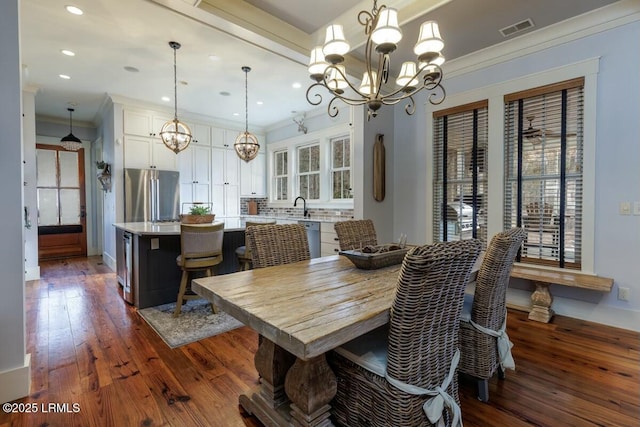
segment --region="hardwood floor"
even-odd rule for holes
[[[175,349],[169,349],[133,308],[122,301],[114,274],[95,257],[41,262],[42,279],[26,283],[27,352],[32,356],[32,377],[31,396],[18,401],[39,412],[30,414],[8,414],[0,411],[0,426],[221,426],[261,426],[259,422],[238,407],[238,395],[257,383],[258,377],[253,365],[253,355],[257,347],[257,335],[249,328],[242,328]],[[508,333],[515,345],[513,351],[518,371],[508,371],[505,381],[490,380],[490,402],[486,404],[476,400],[474,383],[460,380],[460,395],[464,426],[640,426],[640,334],[559,316],[550,325],[528,321],[525,313],[509,311]]]

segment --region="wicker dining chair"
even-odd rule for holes
[[[290,263],[310,259],[310,253],[306,229],[303,225],[297,224],[277,224],[246,228],[246,235],[250,248],[252,259],[253,268],[260,268]]]
[[[199,271],[205,271],[206,276],[211,276],[213,273],[213,268],[223,261],[222,247],[224,231],[224,223],[218,223],[214,224],[181,224],[181,253],[176,259],[177,264],[182,270],[182,275],[180,285],[173,317],[178,317],[181,313],[182,304],[187,300],[194,299],[203,298],[190,290],[190,276],[192,272]],[[212,303],[212,311],[216,311]]]
[[[243,271],[248,270],[252,268],[252,257],[250,247],[247,243],[247,238],[246,231],[249,227],[267,225],[272,225],[276,224],[276,220],[272,221],[256,222],[246,221],[245,226],[245,245],[238,247],[235,251],[239,265],[239,271]]]
[[[462,308],[464,291],[474,264],[481,251],[481,243],[474,239],[414,247],[405,256],[397,281],[396,293],[391,309],[389,323],[348,343],[329,353],[329,360],[337,379],[337,393],[331,404],[334,422],[346,426],[425,426],[434,425],[442,420],[446,426],[461,426],[456,365],[459,359],[458,342],[459,320]],[[440,410],[426,409],[440,406]]]
[[[351,220],[336,222],[334,226],[339,242],[340,250],[350,250],[362,248],[366,246],[373,246],[377,245],[377,237],[373,222],[371,219],[364,219],[360,220]]]
[[[489,398],[488,381],[497,370],[500,378],[504,378],[504,368],[515,369],[515,364],[511,355],[511,345],[506,332],[506,293],[514,260],[525,238],[525,231],[521,228],[514,228],[497,234],[492,238],[486,251],[476,278],[475,294],[465,296],[460,328],[460,347],[461,355],[459,371],[477,380],[479,400],[486,402]]]

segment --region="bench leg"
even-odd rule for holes
[[[547,283],[534,281],[536,288],[531,297],[532,301],[532,308],[528,316],[529,320],[540,321],[538,322],[548,323],[554,314],[553,310],[550,308],[553,301],[553,297],[549,291],[549,284]]]

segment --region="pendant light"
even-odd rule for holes
[[[187,148],[191,141],[192,135],[190,130],[187,125],[177,119],[177,81],[176,52],[181,46],[180,42],[170,41],[169,45],[174,51],[174,119],[165,123],[162,128],[159,134],[163,142],[166,146],[177,154],[181,151]]]
[[[236,138],[234,145],[235,150],[239,158],[247,162],[253,159],[257,156],[260,146],[256,137],[256,136],[248,132],[248,88],[247,83],[248,77],[248,73],[252,69],[247,66],[243,66],[241,70],[245,72],[245,131]]]
[[[66,136],[63,137],[60,141],[65,150],[72,151],[77,151],[82,147],[82,143],[80,139],[73,135],[72,130],[72,114],[74,110],[73,108],[68,108],[69,113],[70,117],[70,133]]]

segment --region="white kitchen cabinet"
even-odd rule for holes
[[[266,157],[263,144],[261,144],[261,149],[256,158],[247,163],[248,162],[240,161],[240,189],[241,197],[266,197]]]
[[[159,113],[151,111],[135,110],[124,110],[124,118],[123,126],[125,134],[149,137],[155,137],[159,138],[159,134],[164,124],[168,121],[172,120],[171,116],[163,113]]]
[[[124,163],[126,168],[135,168],[146,169],[151,168],[163,170],[178,170],[177,159],[177,155],[171,150],[165,146],[159,138],[144,137],[129,135],[125,135],[124,140]]]
[[[320,232],[321,231],[320,237],[321,243],[321,256],[325,256],[338,254],[339,250],[339,241],[336,233],[334,227],[334,223],[330,222],[321,222]]]
[[[207,203],[211,202],[211,182],[212,164],[211,147],[202,145],[194,144],[179,154],[180,188],[181,204],[197,202]]]
[[[239,132],[238,132],[217,127],[211,127],[211,145],[215,147],[226,148],[233,149],[233,143],[235,142],[235,138]]]
[[[221,148],[215,146],[211,148],[212,152],[212,172],[211,177],[212,199],[214,213],[221,216],[239,216],[240,210],[239,159],[232,148]]]
[[[192,136],[191,144],[196,145],[207,146],[211,146],[211,128],[210,126],[198,123],[184,122],[189,128],[191,130]]]
[[[172,118],[165,115],[155,113],[150,111],[124,110],[124,163],[126,168],[143,168],[141,169],[153,168],[163,170],[178,170],[177,154],[164,145],[158,135],[163,125]]]

